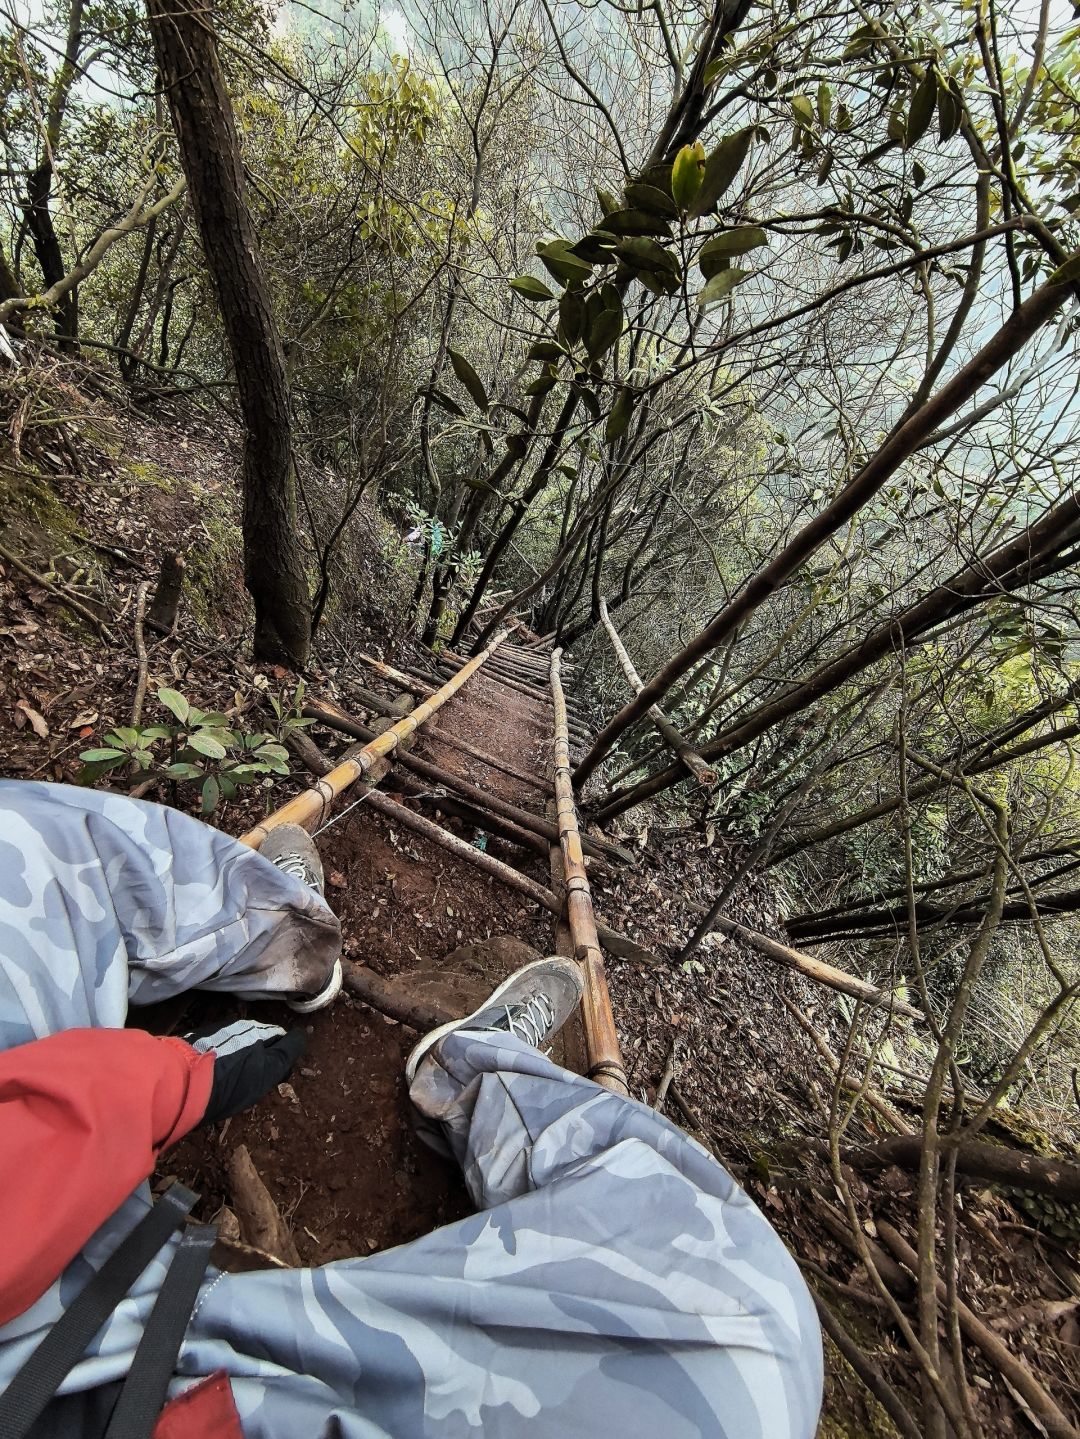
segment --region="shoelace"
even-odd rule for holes
[[[541,993],[533,996],[530,1000],[511,1009],[509,1005],[505,1006],[505,1010],[508,1026],[511,1033],[516,1034],[535,1048],[539,1048],[555,1021],[554,1008],[546,995]]]
[[[301,881],[310,887],[313,883],[314,876],[306,861],[298,855],[285,855],[274,860],[275,866],[284,873]]]

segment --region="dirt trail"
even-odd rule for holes
[[[308,1031],[309,1047],[290,1084],[247,1113],[192,1135],[168,1154],[162,1171],[182,1179],[202,1195],[199,1217],[210,1218],[227,1199],[225,1163],[235,1147],[243,1142],[291,1227],[302,1260],[314,1264],[391,1247],[472,1211],[456,1167],[438,1157],[415,1136],[402,1082],[403,1062],[417,1035],[343,994],[329,1010],[300,1021]],[[552,917],[427,839],[390,822],[360,803],[317,839],[328,877],[327,897],[342,921],[345,955],[456,1013],[467,1012],[524,958],[521,941],[546,954],[555,948]],[[494,683],[480,670],[420,733],[415,753],[521,807],[541,815],[551,791],[551,710]],[[487,850],[547,884],[550,872],[543,858],[486,835]],[[439,740],[440,731],[485,751],[546,785],[536,789]],[[225,1013],[220,998],[198,996],[183,1019],[186,1025]],[[259,1018],[292,1026],[298,1019],[282,1005],[250,1006]],[[440,822],[469,840],[481,838],[475,830],[443,817]],[[476,949],[469,946],[494,936],[512,936],[510,943]],[[571,1034],[564,1057],[569,1064],[576,1059],[579,1037]],[[316,737],[329,748],[328,732],[316,731]]]

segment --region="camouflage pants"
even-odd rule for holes
[[[795,1263],[759,1211],[711,1156],[656,1113],[567,1072],[512,1037],[458,1031],[419,1067],[411,1097],[459,1159],[480,1213],[395,1250],[310,1270],[209,1276],[178,1359],[178,1380],[227,1369],[248,1439],[372,1439],[376,1436],[591,1435],[725,1436],[729,1439],[809,1439],[816,1427],[822,1382],[820,1335],[814,1309]],[[196,985],[252,994],[313,987],[303,959],[308,946],[325,974],[337,928],[318,897],[221,834],[172,811],[60,786],[0,783],[0,1045],[8,1047],[65,1027],[123,1024],[127,1005]],[[97,1389],[124,1375],[169,1257],[167,1252],[148,1268],[67,1381],[66,1433],[77,1435]],[[0,1330],[0,1387],[148,1204],[145,1186],[98,1232],[40,1302]]]

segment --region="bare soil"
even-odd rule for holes
[[[8,478],[2,540],[9,548],[98,610],[109,630],[103,639],[13,566],[0,565],[0,769],[5,776],[73,782],[80,750],[98,744],[108,727],[129,722],[137,668],[132,637],[136,587],[154,579],[165,547],[184,549],[203,579],[174,636],[150,639],[150,686],[173,684],[204,709],[224,708],[261,674],[277,689],[291,677],[249,664],[248,611],[226,521],[235,516],[238,449],[229,425],[177,407],[143,411],[83,389],[58,365],[49,387],[76,415],[62,444],[41,431],[34,452],[12,448],[16,420],[0,406],[0,469]],[[901,1389],[913,1393],[914,1379],[893,1327],[880,1323],[864,1272],[820,1222],[820,1200],[836,1198],[833,1177],[819,1154],[832,1084],[816,1052],[781,1002],[792,998],[835,1048],[843,1039],[833,998],[732,940],[713,940],[689,968],[674,962],[679,948],[739,860],[739,846],[693,819],[666,827],[662,816],[629,814],[617,838],[640,853],[640,863],[592,879],[602,917],[658,953],[656,968],[609,960],[609,984],[633,1094],[649,1103],[670,1060],[676,1077],[665,1110],[724,1158],[799,1257],[816,1271],[876,1368]],[[455,1168],[425,1148],[413,1131],[401,1075],[415,1033],[344,996],[328,1011],[300,1020],[283,1006],[258,1005],[258,1017],[306,1027],[310,1044],[289,1085],[230,1122],[198,1132],[166,1155],[160,1172],[182,1177],[202,1194],[201,1214],[211,1216],[229,1199],[224,1162],[243,1142],[289,1222],[302,1260],[313,1263],[382,1250],[467,1213],[471,1206]],[[328,874],[328,898],[342,918],[346,953],[416,995],[464,1014],[523,959],[520,943],[550,953],[555,930],[550,916],[435,845],[348,801],[319,840]],[[960,1283],[967,1298],[1075,1415],[1080,1412],[1080,1262],[1075,1244],[1031,1227],[1005,1194],[963,1182],[959,1234]],[[421,735],[416,752],[517,805],[541,814],[547,794],[444,743],[452,735],[548,782],[551,712],[478,674]],[[413,576],[369,540],[381,517],[367,510],[360,516],[368,547],[351,556],[349,607],[320,637],[307,683],[362,716],[349,685],[389,692],[352,655],[360,648],[402,663],[420,659],[403,640]],[[891,1429],[836,1352],[830,1351],[824,1436],[887,1435]],[[844,1169],[865,1232],[883,1215],[913,1237],[912,1176],[891,1169],[872,1181]],[[972,1352],[969,1356],[980,1433],[1030,1433],[998,1375]],[[731,896],[729,917],[768,933],[782,932],[782,916],[767,878],[751,872]],[[196,995],[187,1003],[133,1014],[132,1023],[174,1031],[228,1011],[227,999]],[[214,814],[213,823],[234,834],[308,781],[300,774]],[[444,818],[443,824],[549,884],[545,859]],[[581,1034],[571,1032],[559,1059],[581,1069]],[[918,1098],[893,1087],[888,1097],[918,1123]],[[150,797],[191,808],[192,798],[182,792]],[[340,747],[326,731],[313,735],[328,752]],[[509,945],[476,946],[491,936],[509,936]],[[872,1138],[873,1115],[859,1118]]]
[[[229,1199],[225,1163],[232,1148],[243,1143],[291,1228],[302,1260],[314,1264],[391,1247],[472,1211],[457,1168],[429,1150],[415,1134],[402,1076],[405,1058],[418,1035],[344,995],[331,1008],[302,1020],[310,1043],[290,1085],[243,1115],[191,1135],[165,1158],[165,1169],[201,1193],[201,1216],[209,1218]],[[361,803],[349,811],[347,799],[337,820],[318,838],[328,877],[327,896],[343,922],[344,954],[453,1013],[466,1014],[524,960],[552,950],[553,920],[431,841],[390,822]],[[434,722],[457,737],[507,757],[524,773],[544,776],[543,721],[533,718],[527,698],[493,707],[489,696],[500,689],[476,680],[451,699]],[[437,729],[423,733],[417,752],[526,808],[544,797],[535,790],[439,741]],[[548,881],[538,857],[489,838],[488,850]],[[184,1020],[185,1025],[236,1011],[217,997],[196,999]],[[292,1027],[298,1017],[283,1006],[260,1005],[258,1018]],[[500,936],[510,937],[499,944],[476,943]]]

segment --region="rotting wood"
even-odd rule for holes
[[[1020,1397],[1031,1414],[1053,1439],[1080,1439],[1080,1431],[1069,1420],[1049,1393],[1026,1365],[1016,1357],[1000,1337],[971,1310],[959,1297],[956,1302],[956,1310],[961,1330],[969,1341],[977,1345],[987,1359]],[[919,1270],[918,1255],[891,1223],[877,1216],[875,1222],[878,1233],[894,1256],[915,1275]],[[937,1293],[942,1302],[946,1301],[947,1293],[944,1281],[939,1278],[936,1282]]]
[[[493,674],[486,676],[489,680],[535,703],[543,705],[547,709],[551,709],[551,702],[548,696],[528,686],[524,682]],[[447,652],[446,657],[440,656],[435,661],[437,667],[444,671],[453,672],[461,668],[465,662]]]
[[[543,667],[531,668],[525,668],[515,665],[511,668],[500,667],[497,673],[506,674],[509,678],[517,679],[534,687],[538,687],[545,681],[546,671]],[[580,706],[568,701],[568,709],[572,711],[580,710]]]
[[[1080,1165],[1074,1161],[1037,1155],[979,1140],[965,1140],[961,1134],[956,1150],[956,1173],[983,1180],[1049,1195],[1065,1203],[1080,1201]],[[923,1145],[922,1135],[909,1132],[844,1154],[846,1159],[861,1168],[883,1168],[893,1164],[908,1169],[918,1169]],[[943,1153],[950,1151],[955,1141],[944,1135],[941,1140]]]
[[[211,1255],[211,1261],[217,1268],[230,1272],[249,1272],[255,1270],[271,1268],[290,1268],[284,1261],[267,1251],[246,1243],[240,1237],[239,1221],[234,1211],[228,1206],[222,1206],[215,1218],[218,1229],[218,1236]]]
[[[496,672],[490,670],[485,672],[486,679],[500,685],[525,698],[544,705],[546,709],[552,708],[550,696],[540,692],[520,681],[504,677]],[[590,739],[590,732],[584,720],[571,713],[568,707],[567,714],[569,727],[584,739]],[[440,657],[437,662],[441,669],[452,671],[466,662],[447,650],[448,659],[444,660]]]
[[[715,928],[744,941],[760,953],[802,974],[806,977],[849,996],[877,1007],[889,1008],[896,1014],[924,1023],[926,1017],[920,1010],[872,984],[838,969],[724,917],[717,917],[714,921]]]
[[[488,812],[483,812],[467,802],[441,792],[434,792],[408,776],[397,774],[394,781],[408,798],[428,809],[433,809],[518,846],[546,856],[549,842],[531,830],[527,830],[511,821]],[[613,868],[603,858],[595,858],[593,863],[609,874]]]
[[[499,836],[513,843],[546,856],[549,848],[548,841],[536,834],[498,816],[484,813],[464,801],[456,800],[451,796],[426,789],[417,781],[397,771],[394,780],[407,796],[417,802],[437,809]],[[309,771],[319,777],[323,777],[333,769],[334,764],[306,733],[300,732],[288,736],[286,744]],[[610,865],[601,858],[596,858],[593,863],[610,872]]]
[[[456,693],[506,637],[499,633],[492,643],[429,700],[422,703],[383,734],[368,743],[353,757],[346,759],[313,786],[285,804],[240,838],[242,842],[257,850],[274,827],[287,823],[296,823],[310,830],[322,820],[337,797],[371,772],[377,762],[394,753],[402,740],[410,735]]]
[[[353,996],[383,1014],[421,1033],[426,1033],[457,1016],[431,1002],[415,999],[403,992],[365,965],[342,958],[343,986]]]
[[[240,1145],[233,1151],[226,1165],[232,1206],[239,1222],[241,1241],[270,1254],[290,1267],[301,1267],[301,1259],[287,1226],[257,1170],[245,1145]]]
[[[566,909],[577,961],[583,966],[585,985],[582,1006],[589,1077],[607,1089],[629,1096],[629,1087],[613,1016],[578,824],[572,784],[567,717],[560,675],[560,649],[555,649],[551,656],[550,679],[554,718],[554,788],[566,882]]]
[[[334,764],[304,731],[295,731],[288,735],[285,742],[287,747],[304,765],[310,772],[320,779],[333,771]]]
[[[163,557],[156,586],[146,621],[148,627],[161,634],[167,635],[171,633],[176,623],[182,592],[186,566],[184,558],[179,553],[169,552]]]
[[[523,894],[558,917],[562,912],[563,907],[557,895],[512,866],[481,850],[446,829],[386,795],[373,791],[367,796],[369,808],[429,839],[476,868]],[[614,955],[652,966],[660,964],[658,957],[628,937],[597,920],[596,925],[600,943]]]
[[[546,673],[546,664],[542,658],[508,648],[501,664],[512,672],[543,677]],[[567,661],[566,666],[569,675],[576,667]],[[459,650],[454,653],[461,657]]]
[[[469,800],[481,811],[485,810],[507,819],[548,839],[557,840],[559,835],[558,827],[532,813],[494,795],[489,794],[471,782],[422,757],[409,753],[401,753],[396,756],[404,766],[435,784],[445,786]],[[304,709],[304,714],[340,731],[362,739],[368,739],[373,731],[343,713],[337,706],[329,706],[323,701],[309,700]],[[632,864],[635,858],[631,852],[609,840],[594,836],[583,836],[583,846],[586,853]]]
[[[664,1071],[658,1085],[653,1103],[653,1107],[659,1110],[663,1107],[670,1087],[675,1079],[678,1062],[678,1036],[676,1035],[672,1040]]]
[[[706,789],[713,789],[717,782],[717,773],[701,756],[666,714],[658,703],[653,703],[647,713],[661,737],[691,775]],[[602,596],[599,607],[601,619],[626,678],[634,694],[639,694],[644,684],[609,615],[606,601]]]
[[[543,700],[545,704],[550,705],[550,698],[546,683],[546,676],[543,668],[532,669],[506,663],[498,663],[489,665],[488,674],[514,681],[523,686],[533,695]],[[465,657],[450,649],[443,649],[438,658],[447,660],[458,666],[467,662]],[[568,711],[573,713],[575,706],[572,701],[568,701]]]

